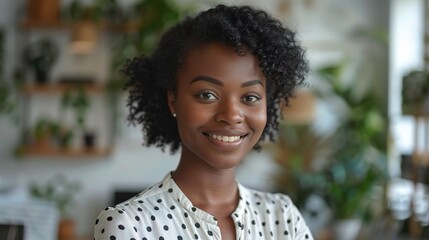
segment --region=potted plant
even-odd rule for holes
[[[53,130],[51,121],[47,119],[39,119],[36,123],[33,130],[33,145],[34,145],[36,149],[43,151],[49,151],[53,146]]]
[[[45,201],[52,202],[56,207],[60,215],[60,220],[58,232],[58,240],[69,240],[74,239],[74,222],[70,215],[70,209],[73,203],[75,195],[77,194],[80,188],[80,184],[76,182],[70,181],[63,175],[57,175],[50,180],[46,183],[41,185],[33,184],[30,185],[30,193],[33,197],[45,200]]]
[[[50,40],[45,38],[46,39],[40,39],[37,41],[28,45],[24,50],[23,55],[23,59],[26,64],[32,69],[35,75],[35,81],[40,84],[45,83],[49,81],[49,72],[51,69],[58,56],[59,52],[58,48],[56,44]]]
[[[377,195],[377,199],[373,200],[378,186],[384,186],[387,179],[386,152],[387,130],[385,117],[380,109],[380,103],[373,93],[369,90],[363,94],[356,95],[355,86],[344,84],[343,77],[345,65],[341,63],[323,67],[316,72],[327,85],[324,90],[314,89],[320,102],[327,101],[331,106],[334,98],[340,106],[336,111],[336,119],[333,129],[326,131],[315,130],[313,123],[297,125],[285,123],[281,123],[276,158],[283,168],[277,179],[279,190],[285,192],[291,196],[299,207],[304,207],[310,196],[315,195],[320,196],[330,208],[333,235],[339,230],[350,229],[354,227],[354,236],[351,232],[342,235],[339,239],[354,239],[362,221],[369,220],[376,216],[371,208],[371,202],[378,201],[384,201],[383,194]]]
[[[69,109],[74,111],[76,127],[82,134],[82,142],[86,149],[92,149],[95,145],[96,137],[95,133],[91,130],[87,128],[86,123],[86,115],[88,110],[90,106],[90,101],[88,96],[83,87],[79,87],[76,89],[71,89],[67,90],[63,96],[61,101],[62,111]]]

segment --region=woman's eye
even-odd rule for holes
[[[256,95],[248,95],[244,97],[243,96],[243,101],[247,103],[253,103],[257,102],[261,100],[261,97],[260,97]]]
[[[209,92],[202,92],[198,94],[197,97],[204,100],[216,100],[217,98],[213,93]]]

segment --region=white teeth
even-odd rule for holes
[[[218,141],[229,142],[234,142],[239,140],[240,138],[240,136],[226,136],[214,135],[214,134],[210,136],[214,139],[220,140]]]

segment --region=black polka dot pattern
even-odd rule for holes
[[[188,239],[221,239],[221,235],[216,218],[193,205],[173,181],[169,173],[163,181],[146,190],[127,201],[116,206],[104,209],[95,220],[94,240],[105,240],[128,239],[142,240],[155,239],[175,239],[179,240]],[[300,213],[287,195],[258,192],[239,185],[240,200],[236,209],[230,216],[235,223],[238,239],[256,239],[313,240],[312,235]]]

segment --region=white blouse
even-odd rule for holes
[[[108,207],[101,212],[95,222],[94,235],[94,240],[147,240],[214,239],[221,240],[221,233],[216,218],[193,205],[176,184],[169,173],[162,181],[130,199],[113,207]],[[288,196],[281,194],[266,193],[252,190],[238,184],[240,199],[237,207],[231,216],[236,226],[236,240],[263,239],[305,240],[313,238],[303,218]]]

